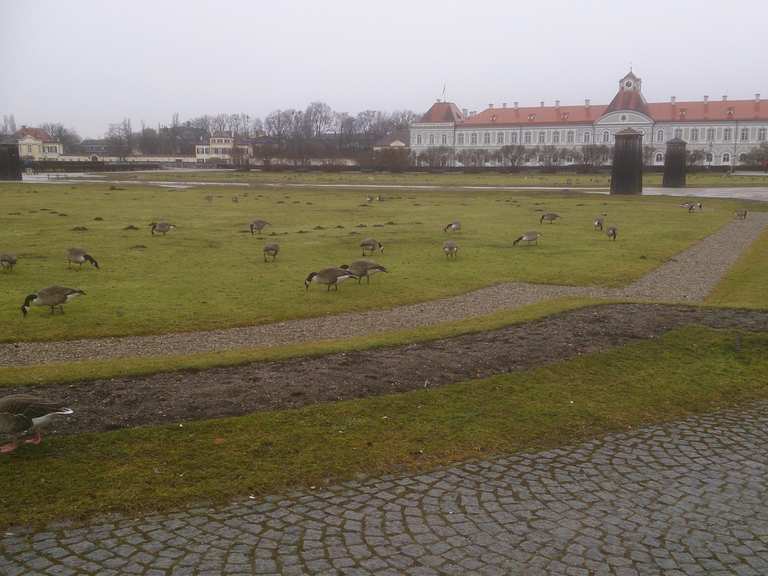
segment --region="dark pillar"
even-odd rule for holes
[[[664,164],[663,182],[661,186],[666,187],[678,188],[686,186],[686,142],[679,138],[675,138],[667,142]]]
[[[643,165],[642,150],[642,133],[628,128],[616,133],[612,167],[611,186],[610,194],[642,194],[642,169]]]
[[[0,144],[0,180],[22,180],[22,164],[18,150],[18,145],[15,143]]]

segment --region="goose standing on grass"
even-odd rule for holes
[[[534,242],[538,245],[538,239],[543,235],[536,231],[529,231],[520,236],[513,241],[513,246],[518,244],[519,242],[524,241],[529,245]]]
[[[327,285],[327,290],[330,291],[332,285],[337,291],[339,284],[348,279],[358,277],[350,270],[340,268],[333,267],[322,269],[318,272],[311,272],[305,280],[305,289],[309,291],[310,284],[315,283]]]
[[[73,262],[79,264],[80,268],[78,269],[82,269],[82,263],[89,262],[97,269],[99,269],[99,264],[87,251],[81,248],[68,248],[67,253],[68,266],[70,269]]]
[[[555,213],[544,213],[540,218],[540,224],[541,224],[545,221],[549,222],[550,224],[562,217],[559,214]]]
[[[152,222],[150,225],[152,235],[154,235],[156,232],[161,234],[164,236],[170,231],[175,229],[177,227],[174,225],[164,221],[158,222]]]
[[[383,266],[369,260],[357,260],[348,265],[344,264],[340,266],[341,269],[350,271],[357,277],[359,285],[363,277],[367,279],[367,284],[370,284],[370,277],[379,272],[387,273],[387,269]]]
[[[267,262],[271,260],[267,259],[270,258],[273,263],[278,255],[280,249],[279,244],[275,243],[270,243],[265,245],[263,249],[264,261]]]
[[[253,236],[257,233],[260,234],[265,227],[271,225],[270,223],[264,220],[260,219],[254,219],[249,225],[250,231]]]
[[[12,271],[17,262],[17,258],[15,254],[7,253],[0,253],[0,269]]]
[[[376,252],[377,250],[381,253],[383,253],[383,245],[375,239],[371,238],[366,238],[359,244],[362,249],[362,255],[366,256],[368,251],[372,254]]]
[[[84,290],[69,288],[55,285],[47,287],[27,296],[21,308],[24,317],[26,317],[30,306],[50,306],[52,315],[55,311],[57,306],[63,314],[63,304],[77,297],[85,294]]]
[[[11,442],[0,446],[0,453],[9,453],[15,450],[19,444],[19,440],[23,438],[24,443],[39,444],[42,439],[40,430],[56,416],[73,414],[73,410],[60,403],[46,400],[26,394],[19,394],[5,397],[0,400],[0,436],[11,436]]]
[[[617,227],[613,226],[609,226],[606,232],[606,233],[609,238],[615,241],[617,237]]]
[[[460,221],[456,220],[446,225],[443,229],[444,232],[457,232],[461,230],[461,225]]]
[[[447,259],[456,259],[458,251],[458,246],[456,242],[452,240],[448,240],[443,243],[443,251],[445,254]]]
[[[599,216],[593,221],[593,226],[595,230],[603,231],[604,229],[604,218],[603,216]]]
[[[735,212],[735,218],[741,220],[745,220],[747,217],[748,212],[747,209],[743,209]],[[0,255],[0,264],[2,264],[2,261],[3,255]]]

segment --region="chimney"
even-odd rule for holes
[[[517,110],[519,106],[519,104],[516,100],[514,103],[514,109]]]
[[[507,108],[507,103],[505,102],[502,103],[502,108]]]
[[[542,100],[541,102],[540,100],[540,107],[542,107],[543,108],[545,104],[546,103]]]
[[[761,95],[760,93],[755,93],[755,101],[758,102],[760,101]]]
[[[671,96],[671,99],[670,100],[672,104],[675,104],[676,102],[676,96]]]
[[[722,101],[725,102],[729,99],[728,98],[727,95],[723,95],[722,97]]]
[[[468,117],[468,109],[466,108],[462,108],[462,113],[464,117]]]
[[[704,95],[703,99],[705,103],[707,103],[709,99],[709,96],[708,95]]]
[[[591,102],[589,98],[586,98],[585,101],[585,107],[589,108],[591,104]]]
[[[558,99],[559,100],[555,100],[555,106],[559,108],[560,106],[560,100]]]
[[[494,107],[493,103],[489,103],[488,106],[489,109],[492,109]]]

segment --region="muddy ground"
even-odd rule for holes
[[[329,402],[440,386],[458,381],[531,368],[661,335],[674,328],[690,324],[698,324],[716,328],[736,328],[752,331],[768,331],[768,312],[638,304],[597,306],[555,315],[541,320],[497,330],[423,343],[279,362],[266,362],[196,371],[186,371],[67,384],[11,388],[3,390],[4,394],[26,392],[65,401],[77,412],[74,416],[58,421],[49,432],[67,434],[248,414],[255,411],[294,408],[322,402]]]

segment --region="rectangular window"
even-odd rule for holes
[[[560,142],[560,135],[559,131],[555,131],[552,135],[552,143],[555,144],[559,144]]]
[[[518,136],[516,132],[514,132],[510,134],[510,140],[511,144],[517,144],[517,142]]]
[[[683,130],[680,128],[676,128],[674,131],[674,137],[678,139],[682,139],[683,135]]]
[[[591,136],[589,132],[585,132],[583,135],[583,140],[585,144],[589,144],[591,140]]]
[[[767,129],[765,128],[760,128],[758,131],[758,141],[763,142],[767,141],[766,140],[767,133]]]
[[[658,130],[657,133],[657,142],[661,143],[664,139],[664,134],[663,130]]]
[[[573,131],[568,131],[567,134],[567,143],[571,144],[574,143],[574,139],[575,135]]]
[[[464,135],[463,133],[459,133],[458,136],[458,143],[459,145],[463,145],[464,143]]]
[[[435,144],[434,135],[432,134],[430,134],[429,139],[429,143],[430,145],[434,145]]]
[[[447,143],[447,137],[444,133],[441,138],[441,143],[442,145],[446,145]]]
[[[732,137],[732,129],[730,128],[725,128],[723,132],[723,140],[727,142],[731,141]]]
[[[477,137],[477,133],[472,133],[471,136],[471,144],[473,145],[477,145],[478,142]]]
[[[417,135],[417,145],[421,145],[422,143],[422,135]]]
[[[504,143],[504,134],[503,132],[499,132],[498,134],[497,132],[497,144],[499,145],[503,145]]]
[[[699,133],[698,128],[693,128],[691,131],[691,137],[690,137],[692,142],[697,142],[699,138]]]
[[[740,137],[740,141],[745,142],[749,140],[749,132],[748,128],[742,128],[741,130]]]
[[[484,135],[484,139],[483,137],[484,144],[489,145],[491,140],[490,139],[491,135],[489,132],[485,132]]]
[[[527,144],[531,144],[532,139],[532,135],[531,132],[526,132],[524,135],[524,143]]]
[[[546,134],[544,131],[540,131],[538,135],[538,143],[540,144],[544,144],[545,142]]]
[[[713,142],[715,139],[715,129],[713,128],[707,128],[706,134],[706,138],[708,142]]]

